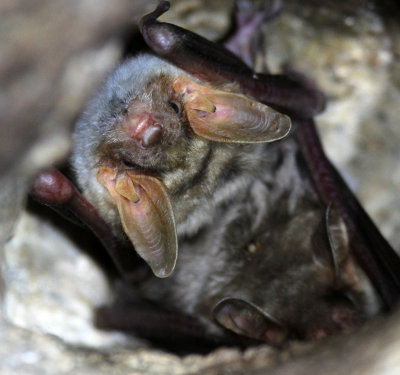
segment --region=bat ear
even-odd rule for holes
[[[137,253],[148,263],[155,275],[162,278],[170,275],[175,267],[178,251],[177,238],[172,206],[165,187],[161,181],[152,176],[128,170],[123,172],[107,167],[100,167],[96,178],[107,188],[116,205],[124,231],[134,246]]]
[[[241,299],[235,298],[225,298],[220,301],[214,306],[213,313],[214,319],[223,327],[237,334],[266,342],[275,346],[280,346],[286,342],[289,332],[283,325],[260,309],[259,307]]]
[[[331,203],[327,208],[323,219],[313,238],[313,250],[314,260],[319,264],[323,266],[333,267],[336,277],[338,277],[342,266],[349,255],[349,248],[350,244],[348,231],[345,223],[338,209]],[[326,238],[328,241],[328,249],[326,246]]]
[[[174,90],[181,95],[189,125],[198,136],[216,142],[239,143],[252,143],[269,142],[281,139],[287,135],[291,127],[291,121],[289,117],[276,111],[270,107],[244,95],[214,88],[209,86],[199,84],[184,76],[180,76],[173,83]]]

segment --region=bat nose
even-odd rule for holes
[[[149,126],[140,134],[139,140],[142,146],[147,147],[151,147],[160,142],[162,133],[162,129],[160,125],[158,124],[153,124]]]
[[[163,130],[160,122],[152,117],[152,115],[146,111],[142,112],[139,112],[132,116],[127,117],[123,122],[123,126],[125,130],[129,136],[137,141],[142,147],[146,148],[159,144],[162,138],[162,134]]]

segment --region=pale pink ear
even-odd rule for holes
[[[264,341],[275,346],[280,346],[287,341],[289,333],[288,329],[257,306],[249,302],[236,298],[226,298],[221,300],[214,306],[213,313],[214,318],[221,326],[238,334],[258,340]]]
[[[312,246],[313,256],[316,263],[322,266],[332,268],[337,278],[340,274],[341,268],[349,255],[349,237],[346,225],[337,208],[331,203],[326,210],[324,217],[322,218],[319,226],[315,232],[312,241]]]
[[[101,166],[97,174],[97,178],[105,187],[116,204],[124,231],[132,243],[136,251],[149,265],[156,276],[162,278],[167,277],[172,273],[175,266],[178,254],[178,246],[175,222],[172,206],[165,185],[155,177],[130,170],[119,171],[119,169]]]
[[[264,104],[242,94],[221,90],[205,85],[199,84],[185,76],[180,76],[173,83],[174,90],[181,95],[189,125],[198,136],[216,142],[239,143],[251,143],[270,142],[283,138],[288,134],[291,127],[291,119],[287,116]]]

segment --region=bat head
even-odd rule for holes
[[[171,78],[161,73],[149,81],[146,89],[124,107],[120,117],[115,124],[112,134],[108,133],[100,150],[107,161],[111,159],[116,163],[122,163],[126,166],[136,169],[150,169],[154,171],[163,171],[178,167],[179,161],[183,159],[185,152],[187,152],[186,145],[190,129],[186,124],[186,120],[183,116],[183,107],[179,95],[172,89]]]
[[[181,144],[186,128],[179,96],[172,88],[171,79],[179,74],[185,74],[176,68],[156,57],[145,53],[125,62],[109,77],[100,91],[90,104],[86,112],[77,124],[74,137],[75,150],[73,162],[88,168],[108,163],[121,166],[128,165],[137,169],[152,169],[156,170],[168,167],[168,155],[173,161],[173,152],[168,152],[179,140]],[[86,164],[79,159],[83,153],[89,160]],[[82,173],[77,173],[79,178]]]

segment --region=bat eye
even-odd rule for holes
[[[170,106],[174,111],[177,115],[180,115],[181,114],[182,108],[180,104],[175,101],[169,101],[169,104]]]
[[[132,169],[137,168],[137,165],[136,165],[130,161],[126,159],[123,159],[122,162],[124,167],[126,167],[128,169]]]

